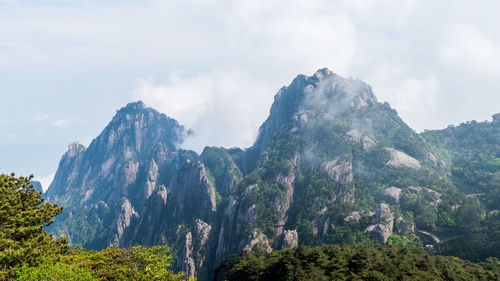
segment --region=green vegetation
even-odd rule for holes
[[[62,208],[50,203],[42,204],[44,200],[41,196],[41,192],[37,192],[30,183],[32,177],[18,177],[1,174],[0,177],[0,279],[5,279],[13,277],[13,273],[12,269],[24,265],[36,265],[45,259],[55,257],[65,252],[69,249],[66,239],[61,239],[53,240],[51,235],[49,235],[42,229],[51,223],[54,216],[62,212]]]
[[[452,182],[462,193],[448,194],[448,200],[439,209],[438,220],[442,225],[447,227],[449,235],[444,242],[445,253],[455,255],[475,261],[485,260],[489,256],[499,257],[500,249],[499,241],[500,225],[500,217],[496,214],[500,200],[500,122],[479,122],[473,121],[454,126],[449,126],[446,130],[426,131],[422,134],[426,140],[448,157],[452,165],[450,169]],[[471,195],[466,197],[463,193]]]
[[[390,246],[366,245],[346,246],[324,245],[315,247],[301,246],[297,248],[280,250],[267,255],[256,255],[236,256],[228,257],[221,267],[225,274],[226,280],[277,280],[393,280],[500,280],[500,260],[492,258],[485,262],[479,263],[468,262],[455,257],[437,256],[432,256],[422,250],[415,248],[403,248]]]
[[[39,191],[35,191],[34,187],[30,184],[32,177],[18,177],[0,174],[0,280],[20,280],[24,281],[47,280],[165,280],[185,280],[184,273],[174,273],[170,270],[172,258],[169,246],[156,246],[148,248],[137,246],[130,249],[122,249],[115,247],[108,248],[101,251],[87,251],[81,248],[70,250],[66,238],[54,239],[42,228],[51,224],[53,217],[62,212],[62,208],[54,204],[45,203]]]

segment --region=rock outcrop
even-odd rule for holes
[[[374,217],[374,221],[379,222],[369,226],[364,230],[371,235],[373,239],[383,244],[385,244],[389,238],[393,233],[394,221],[394,217],[388,205],[381,203]]]
[[[388,166],[394,168],[400,168],[404,167],[414,169],[420,169],[421,165],[419,161],[412,157],[400,151],[391,148],[387,148],[388,151],[390,156],[390,160],[385,164]]]
[[[298,246],[298,234],[296,230],[285,230],[283,237],[283,248],[294,248]]]
[[[390,204],[399,204],[400,198],[402,191],[402,189],[392,186],[394,187],[389,187],[385,189],[379,194],[378,199],[386,202]]]
[[[352,182],[353,178],[352,167],[352,163],[348,161],[342,161],[338,158],[323,163],[321,166],[322,171],[333,181],[339,184],[348,184]]]

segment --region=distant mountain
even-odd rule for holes
[[[321,69],[311,76],[300,75],[277,93],[268,118],[260,128],[258,137],[253,146],[245,150],[207,147],[200,156],[192,151],[179,150],[178,146],[189,133],[175,121],[139,102],[130,104],[120,110],[100,135],[87,148],[73,143],[62,159],[53,182],[46,194],[49,201],[64,205],[65,211],[49,229],[56,235],[68,235],[72,243],[98,249],[113,245],[126,247],[137,244],[147,245],[166,243],[175,249],[178,257],[176,267],[201,280],[208,280],[216,266],[229,254],[243,252],[265,252],[300,245],[315,245],[327,243],[360,243],[374,241],[384,244],[425,247],[432,252],[444,252],[464,247],[451,241],[458,241],[489,223],[500,221],[495,216],[500,197],[489,197],[481,194],[499,194],[497,163],[500,159],[497,134],[500,122],[470,123],[471,128],[479,126],[483,137],[473,139],[461,129],[451,128],[419,134],[406,125],[388,103],[379,103],[368,84],[356,79],[345,79],[326,69]],[[461,155],[474,155],[476,150],[469,151],[469,146],[487,150],[486,160],[476,165],[467,165],[467,157],[460,163]],[[485,183],[476,180],[487,174],[490,180]],[[469,134],[476,136],[475,128]]]
[[[31,183],[36,191],[44,192],[43,191],[42,186],[40,182],[35,180],[32,180]]]

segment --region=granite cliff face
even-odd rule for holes
[[[72,143],[61,161],[54,181],[45,195],[49,201],[64,205],[65,211],[49,229],[55,235],[69,235],[71,243],[99,249],[112,245],[127,247],[138,244],[149,245],[166,243],[177,251],[176,268],[202,280],[209,280],[214,269],[229,254],[245,252],[268,252],[281,248],[328,243],[349,243],[373,240],[383,243],[406,241],[417,244],[423,241],[418,235],[423,231],[432,235],[440,222],[432,214],[446,210],[450,215],[461,208],[448,212],[448,206],[456,205],[459,199],[465,205],[477,199],[465,200],[452,181],[450,163],[443,151],[429,144],[425,138],[408,127],[388,104],[378,102],[369,85],[357,79],[345,79],[326,69],[321,69],[311,76],[298,75],[288,87],[282,87],[276,95],[269,116],[260,128],[258,137],[253,146],[245,150],[208,147],[201,154],[176,148],[189,133],[175,121],[139,102],[130,104],[120,110],[103,132],[87,148]]]

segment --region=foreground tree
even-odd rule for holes
[[[48,258],[55,258],[59,255],[66,253],[69,249],[67,239],[63,238],[55,240],[42,228],[49,225],[53,222],[52,218],[60,213],[64,209],[54,204],[45,203],[40,191],[36,191],[30,183],[32,176],[28,177],[17,177],[13,174],[10,175],[0,174],[0,279],[6,279],[12,277],[13,272],[12,269],[22,265],[35,266],[39,264],[44,260]]]

